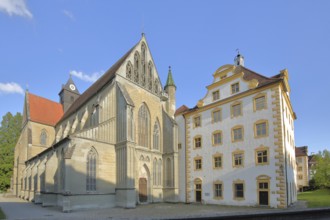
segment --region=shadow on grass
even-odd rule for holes
[[[4,213],[1,208],[0,206],[0,219],[6,219],[6,217]]]

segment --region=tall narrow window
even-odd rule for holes
[[[132,65],[130,61],[129,61],[126,66],[126,76],[128,79],[132,79]]]
[[[141,84],[142,86],[146,86],[146,77],[147,79],[146,72],[146,45],[143,43],[142,42],[141,49],[141,66],[142,70],[141,77]]]
[[[157,94],[158,96],[159,92],[159,83],[158,79],[156,79],[154,85],[154,90],[155,94]]]
[[[217,199],[222,198],[222,183],[220,183],[216,182],[215,184],[214,182],[214,197]]]
[[[45,129],[44,128],[41,132],[40,137],[40,144],[43,145],[47,145],[47,133]]]
[[[141,146],[149,148],[149,141],[150,123],[150,119],[149,112],[145,104],[144,104],[140,107],[138,115],[138,139],[139,137],[138,144]]]
[[[97,155],[94,149],[91,149],[88,154],[87,157],[87,168],[86,187],[86,191],[91,192],[96,191],[96,171]]]
[[[244,199],[244,184],[242,183],[235,183],[234,186],[234,199]]]
[[[195,137],[194,140],[194,147],[197,148],[201,148],[202,146],[202,139],[199,135],[199,137]]]
[[[258,110],[266,109],[266,98],[264,94],[263,96],[259,96],[254,99],[254,103],[255,111]]]
[[[160,158],[158,161],[158,170],[157,174],[158,178],[157,179],[158,185],[162,185],[162,161]]]
[[[201,170],[202,168],[202,158],[199,157],[194,159],[195,165],[195,170]]]
[[[139,75],[140,61],[140,57],[138,52],[135,52],[134,59],[134,82],[139,83]]]
[[[91,127],[93,127],[99,124],[99,105],[97,105],[93,107],[93,111],[92,112],[90,121],[91,123]]]
[[[149,74],[148,79],[148,88],[151,92],[152,91],[153,85],[153,66],[151,62],[151,60],[148,65],[148,76]]]
[[[212,138],[212,142],[213,146],[218,145],[220,145],[222,142],[222,135],[221,131],[217,131],[213,133]]]
[[[160,138],[159,125],[157,121],[154,126],[153,139],[153,149],[158,150],[160,149]]]
[[[194,125],[194,127],[200,127],[201,125],[201,116],[198,116],[194,117],[193,121]]]

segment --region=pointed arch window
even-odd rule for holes
[[[142,43],[141,48],[141,66],[142,70],[141,79],[141,85],[145,87],[147,85],[146,82],[146,77],[147,79],[146,74],[146,47],[145,43]]]
[[[149,148],[149,141],[150,135],[149,137],[150,127],[150,115],[147,107],[144,103],[140,108],[138,114],[138,139],[139,137],[138,144],[141,146]]]
[[[126,66],[126,78],[131,79],[132,79],[132,72],[133,70],[131,62],[129,61]]]
[[[138,52],[135,52],[134,59],[134,82],[139,83],[139,75],[140,61],[140,57]]]
[[[86,180],[86,190],[87,192],[91,192],[96,191],[96,172],[97,156],[96,151],[93,149],[92,149],[88,152],[87,159],[87,170],[86,175],[87,173]]]
[[[40,144],[43,145],[47,145],[47,140],[48,136],[47,138],[47,133],[45,129],[42,129],[40,136]]]
[[[158,177],[157,179],[158,185],[162,185],[162,161],[160,158],[158,161],[158,169],[157,173]]]
[[[148,68],[148,88],[151,92],[152,91],[153,83],[153,66],[151,61],[149,61]]]
[[[160,132],[159,125],[158,121],[156,121],[154,126],[153,137],[153,149],[158,150],[160,149]]]

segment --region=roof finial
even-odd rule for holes
[[[237,55],[240,55],[239,48],[236,49]]]

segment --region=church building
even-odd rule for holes
[[[192,109],[182,105],[176,112],[175,117],[179,127],[179,136],[180,184],[179,188],[180,194],[180,201],[189,202],[200,202],[206,204],[215,204],[241,206],[267,206],[277,208],[285,208],[297,200],[296,169],[294,134],[294,121],[296,117],[291,104],[290,98],[289,75],[286,69],[274,76],[267,77],[244,67],[244,57],[239,53],[235,59],[235,65],[223,65],[213,73],[213,83],[207,86],[207,93]]]
[[[154,202],[178,202],[179,186],[177,137],[178,127],[174,119],[176,87],[169,68],[167,84],[163,87],[145,37],[143,34],[140,41],[134,46],[81,95],[71,77],[59,92],[60,102],[58,103],[33,94],[27,91],[24,104],[22,131],[15,149],[15,161],[13,179],[13,190],[16,195],[24,199],[46,206],[60,206],[64,212],[83,208],[104,207],[118,207],[133,208],[138,204]]]

